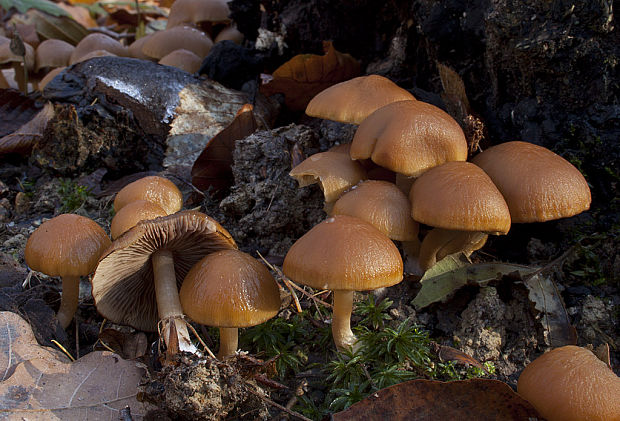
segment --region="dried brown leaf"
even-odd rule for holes
[[[415,380],[402,383],[380,390],[346,410],[333,415],[332,420],[337,421],[370,420],[381,419],[393,421],[406,420],[410,421],[425,420],[500,420],[507,421],[528,420],[533,421],[542,419],[535,409],[503,382],[486,379],[474,379],[463,381],[443,382],[427,380]]]
[[[261,86],[261,92],[268,96],[278,93],[284,93],[286,105],[293,110],[304,110],[311,99],[317,94],[331,85],[353,78],[360,74],[360,65],[358,61],[348,54],[339,53],[328,40],[324,45],[325,55],[303,54],[297,55],[274,71],[272,80]]]
[[[474,358],[455,348],[448,346],[437,344],[434,345],[437,347],[437,354],[439,358],[442,362],[453,361],[461,364],[474,366],[483,370],[488,374],[488,370],[478,361]]]
[[[10,134],[29,121],[38,113],[40,109],[31,98],[27,97],[18,91],[11,89],[2,89],[0,92],[0,137]]]
[[[44,129],[49,121],[55,114],[53,104],[47,103],[31,120],[20,127],[14,132],[0,138],[0,155],[12,153],[29,154],[36,143],[42,138]]]
[[[201,190],[205,191],[211,186],[216,192],[225,189],[231,186],[233,182],[232,168],[233,160],[233,154],[236,141],[244,138],[257,131],[258,125],[254,116],[253,108],[250,104],[246,104],[240,109],[232,122],[209,141],[202,152],[195,161],[191,171],[192,179],[192,184]]]
[[[67,16],[56,17],[36,10],[29,10],[28,16],[32,23],[36,26],[37,32],[43,39],[60,39],[75,45],[89,33],[87,28],[77,21]],[[62,2],[57,5],[61,6]]]
[[[137,332],[129,333],[123,332],[113,329],[104,329],[99,336],[99,341],[103,343],[107,347],[113,350],[125,359],[135,359],[144,356],[146,353],[148,345],[146,334],[142,332]]]

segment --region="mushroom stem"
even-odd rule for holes
[[[334,290],[333,295],[332,335],[336,346],[339,351],[343,351],[346,349],[351,349],[354,351],[357,349],[356,344],[357,338],[352,331],[350,326],[350,322],[353,304],[354,291],[340,290]]]
[[[419,258],[421,243],[416,237],[413,241],[401,241],[401,245],[403,250],[404,258],[404,268],[407,273],[412,273],[418,275],[422,275],[419,266]]]
[[[197,350],[190,340],[186,323],[183,319],[183,312],[179,297],[174,266],[174,261],[172,251],[164,249],[156,251],[152,256],[152,262],[154,275],[156,298],[159,317],[163,324],[161,331],[166,345],[170,348],[172,338],[170,338],[170,322],[174,323],[177,335],[178,347],[179,351],[185,351],[195,353]]]
[[[486,243],[487,234],[475,231],[460,231],[435,228],[426,235],[421,245],[419,263],[422,270],[425,271],[431,267],[439,260],[450,254],[462,252],[468,256],[476,250],[482,247]]]
[[[230,328],[222,327],[219,329],[220,333],[220,344],[219,351],[217,357],[220,361],[227,357],[234,355],[238,347],[238,328]]]
[[[74,316],[78,306],[80,276],[62,276],[62,291],[60,307],[56,316],[62,328],[65,329],[69,326]]]

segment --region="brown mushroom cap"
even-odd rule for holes
[[[248,254],[235,250],[225,250],[210,254],[194,265],[185,278],[179,294],[184,313],[197,323],[217,327],[233,328],[255,326],[273,317],[278,313],[281,301],[278,287],[272,275],[265,266]]]
[[[419,101],[397,101],[378,109],[367,117],[360,125],[354,136],[351,146],[350,155],[352,159],[364,159],[371,158],[374,163],[396,172],[410,176],[418,176],[428,169],[448,161],[466,161],[468,150],[465,136],[459,124],[449,115],[438,107]]]
[[[93,58],[102,57],[115,57],[116,55],[108,51],[102,49],[100,50],[96,50],[86,53],[88,54],[83,55],[78,58],[72,63],[70,64],[74,64],[82,62]]]
[[[139,200],[145,200],[155,203],[165,210],[167,214],[172,214],[180,210],[183,204],[183,198],[181,193],[174,183],[164,177],[154,176],[147,176],[133,182],[122,188],[117,194],[114,201],[114,210],[118,212],[129,203]]]
[[[127,48],[129,56],[135,58],[145,60],[151,60],[151,58],[142,52],[143,44],[154,34],[152,33],[144,36],[136,40],[131,44]]]
[[[243,43],[244,39],[244,35],[234,26],[230,26],[223,29],[219,32],[214,40],[214,44],[225,40],[229,40],[239,45]]]
[[[159,64],[176,67],[185,71],[189,73],[194,73],[198,71],[202,63],[202,59],[192,52],[184,49],[180,49],[172,52],[163,57],[159,62]]]
[[[598,421],[620,421],[620,378],[590,351],[584,348],[573,346],[564,346],[550,351],[536,359],[525,368],[518,379],[518,393],[531,403],[547,421],[581,421],[585,420]]]
[[[22,56],[15,55],[10,48],[10,39],[5,37],[0,37],[0,64],[13,63],[22,63],[23,61]],[[33,70],[35,63],[35,51],[33,47],[25,42],[26,57],[26,66],[28,70]]]
[[[142,51],[145,55],[159,60],[170,53],[176,50],[183,49],[189,50],[202,59],[207,56],[213,45],[211,38],[203,32],[194,28],[183,26],[177,26],[152,34],[147,41],[143,44]]]
[[[391,240],[375,227],[360,219],[346,215],[335,215],[318,224],[296,241],[287,253],[283,265],[283,272],[294,281],[314,288],[323,289],[353,291],[372,290],[397,284],[403,279],[403,263],[399,251]]]
[[[118,56],[124,57],[128,55],[127,50],[122,44],[113,38],[104,34],[98,33],[91,33],[82,39],[77,45],[71,55],[70,64],[73,64],[81,61],[82,57],[94,51],[103,50]]]
[[[503,195],[509,207],[513,223],[542,222],[572,216],[589,209],[591,201],[591,194],[587,183],[580,171],[563,158],[544,147],[521,141],[513,141],[494,146],[477,155],[472,161],[487,173]]]
[[[54,69],[49,72],[43,77],[39,83],[39,90],[42,91],[48,83],[52,80],[66,68],[67,67],[59,67]]]
[[[392,81],[382,76],[376,75],[369,75],[355,78],[334,85],[322,91],[311,100],[306,109],[306,114],[310,116],[332,120],[345,123],[360,124],[365,118],[378,109],[393,102],[407,100],[415,100],[414,95],[399,87]]]
[[[144,200],[139,200],[128,203],[117,212],[111,222],[110,230],[112,239],[115,239],[134,226],[142,220],[148,220],[167,215],[166,211],[162,208],[158,204]]]
[[[371,224],[377,228],[391,239],[401,241],[412,241],[417,238],[419,226],[411,216],[411,206],[407,197],[397,186],[390,182],[375,180],[367,180],[359,183],[341,196],[335,203],[331,212],[332,215],[344,214],[357,217]]]
[[[101,255],[110,245],[110,239],[102,228],[95,222],[88,218],[74,214],[61,214],[41,224],[28,239],[25,249],[25,261],[31,269],[44,273],[50,276],[84,276],[93,272]]]
[[[342,193],[356,184],[360,181],[367,178],[365,170],[358,162],[351,160],[349,156],[343,153],[327,151],[315,154],[307,158],[302,162],[293,168],[289,174],[298,181],[301,188],[318,182],[324,194],[326,203],[330,203],[338,199]]]
[[[176,0],[171,6],[166,28],[170,28],[187,23],[191,23],[196,24],[200,22],[225,22],[229,21],[230,10],[228,6],[228,0]]]
[[[49,39],[42,42],[36,49],[35,60],[36,63],[35,70],[38,71],[43,68],[55,68],[68,66],[71,55],[75,48],[74,46],[62,40],[54,39]]]
[[[174,257],[174,268],[178,288],[191,267],[206,255],[220,250],[236,248],[236,244],[228,232],[214,220],[206,215],[195,211],[183,211],[175,214],[146,221],[142,221],[116,240],[103,254],[92,279],[92,293],[99,313],[115,323],[131,325],[138,330],[155,331],[159,319],[154,285],[153,270],[150,257],[155,251],[163,249],[171,251]]]
[[[472,163],[459,161],[445,163],[429,170],[423,174],[414,182],[409,196],[412,206],[412,216],[414,220],[429,225],[450,230],[469,231],[506,234],[509,230],[511,223],[510,215],[507,204],[499,191],[485,172]]]

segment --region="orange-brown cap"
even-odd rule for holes
[[[159,64],[176,67],[185,71],[189,73],[194,73],[198,71],[202,63],[202,59],[192,52],[184,49],[180,49],[172,52],[163,57],[159,62]]]
[[[620,421],[620,378],[590,351],[584,348],[573,346],[564,346],[550,351],[536,359],[525,368],[518,379],[518,393],[531,403],[547,421]]]
[[[229,22],[230,10],[228,6],[228,0],[176,0],[171,7],[167,23],[167,28],[170,28],[187,23],[197,24],[201,22]]]
[[[118,56],[127,56],[127,49],[120,42],[109,36],[101,33],[92,33],[83,38],[77,45],[71,55],[70,60],[70,65],[81,61],[82,57],[94,51],[103,50]]]
[[[176,26],[169,29],[156,32],[150,36],[148,40],[143,44],[142,51],[145,55],[159,60],[175,50],[184,49],[188,50],[192,52],[202,59],[207,56],[213,45],[211,38],[203,32],[197,29],[185,26]]]
[[[131,44],[127,47],[128,55],[131,57],[144,60],[151,60],[151,58],[142,52],[143,44],[154,34],[152,33],[144,36],[136,40]]]
[[[403,264],[401,256],[393,242],[378,229],[361,219],[346,215],[335,215],[318,224],[296,241],[287,253],[283,265],[283,272],[294,281],[318,289],[343,290],[355,291],[370,290],[395,285],[403,279]]]
[[[331,203],[338,199],[342,193],[356,184],[360,181],[367,178],[365,170],[358,162],[351,160],[349,156],[343,153],[327,151],[315,154],[307,158],[293,169],[289,174],[299,182],[300,187],[304,187],[311,184],[318,183],[323,191],[326,203]]]
[[[183,202],[182,194],[175,184],[163,177],[155,176],[147,176],[133,182],[122,188],[117,194],[114,201],[114,208],[115,212],[119,212],[126,204],[139,200],[146,200],[158,204],[168,214],[172,214],[178,211],[182,208]]]
[[[368,116],[376,110],[393,102],[407,100],[415,100],[414,95],[399,87],[392,81],[382,76],[376,75],[369,75],[355,78],[334,85],[322,91],[311,100],[306,109],[306,115],[347,123],[359,124]]]
[[[544,147],[521,141],[513,141],[494,146],[477,155],[472,161],[488,174],[501,192],[508,204],[513,222],[518,223],[541,222],[572,216],[589,209],[591,201],[591,193],[585,178],[575,167],[563,158]]]
[[[92,279],[92,292],[98,312],[115,323],[126,324],[140,330],[154,331],[159,321],[151,256],[157,250],[166,249],[173,253],[177,286],[179,287],[191,267],[208,254],[226,249],[238,248],[228,232],[216,221],[204,214],[194,211],[183,211],[168,216],[140,222],[116,240],[112,244],[103,254]]]
[[[419,101],[399,101],[387,105],[375,111],[361,123],[353,138],[350,153],[352,159],[370,159],[377,164],[396,172],[410,176],[418,176],[428,169],[448,161],[466,161],[468,151],[466,139],[460,126],[452,117],[438,107]]]
[[[129,203],[121,208],[115,215],[111,222],[110,232],[113,240],[117,238],[142,220],[148,220],[167,215],[166,211],[157,204],[156,203],[144,200],[138,200]]]
[[[331,211],[332,215],[342,214],[357,217],[371,224],[377,228],[391,239],[401,241],[412,241],[417,238],[419,226],[411,217],[411,205],[406,195],[394,184],[386,181],[374,180],[369,180],[358,183],[336,201]]]
[[[412,216],[414,220],[432,226],[450,230],[471,231],[499,234],[504,234],[509,231],[511,223],[509,209],[502,195],[485,172],[472,163],[459,161],[445,163],[429,170],[416,179],[411,189],[409,197],[412,205]]]
[[[25,261],[31,269],[44,273],[50,276],[82,276],[90,274],[95,268],[101,255],[110,245],[110,240],[104,230],[95,222],[88,218],[74,214],[61,214],[41,224],[30,236],[25,247]]]
[[[55,68],[68,66],[71,55],[75,48],[74,46],[62,40],[54,39],[49,39],[44,41],[37,47],[35,55],[35,64],[36,62],[35,70],[38,71],[43,68]]]
[[[255,326],[273,317],[278,313],[281,301],[278,287],[275,280],[267,268],[251,256],[237,250],[225,250],[210,254],[194,265],[185,278],[179,294],[184,313],[197,323],[210,326],[230,328]]]

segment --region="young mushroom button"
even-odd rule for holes
[[[180,291],[180,298],[185,314],[195,322],[205,325],[218,327],[220,331],[220,348],[218,354],[219,360],[232,355],[237,351],[238,338],[238,328],[258,325],[275,316],[279,310],[281,301],[277,283],[265,266],[248,254],[235,250],[226,250],[208,255],[195,265],[186,276]]]
[[[67,328],[74,316],[78,303],[80,276],[84,276],[93,272],[101,255],[110,245],[110,240],[102,228],[95,222],[85,217],[74,214],[62,214],[45,222],[33,232],[26,243],[25,252],[25,260],[30,268],[51,276],[58,276],[62,278],[62,294],[60,307],[56,317],[63,328]]]
[[[328,289],[333,291],[334,303],[332,322],[332,333],[337,349],[342,350],[354,347],[357,339],[351,330],[350,323],[354,291],[372,290],[397,284],[403,279],[403,262],[398,250],[391,240],[375,227],[360,219],[346,215],[335,215],[318,224],[295,242],[286,255],[283,265],[283,271],[289,278],[298,283],[319,289]]]
[[[169,215],[178,211],[182,208],[183,202],[183,198],[181,193],[174,183],[165,178],[157,176],[147,176],[131,183],[122,188],[117,194],[114,201],[114,208],[115,212],[119,212],[123,207],[129,203],[140,200],[144,200],[155,203],[161,207]]]

